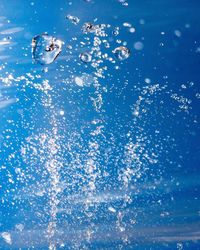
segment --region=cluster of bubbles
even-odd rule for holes
[[[54,37],[47,34],[36,35],[32,40],[32,52],[35,62],[42,64],[49,64],[53,62],[58,56],[62,50],[62,46],[64,43],[60,40]],[[85,34],[93,33],[96,36],[94,42],[94,46],[96,47],[101,44],[101,40],[97,37],[103,37],[107,36],[105,32],[105,28],[109,28],[111,26],[103,24],[99,25],[95,25],[89,22],[83,24],[81,31]],[[115,55],[117,59],[121,61],[126,59],[129,58],[130,54],[130,50],[124,46],[119,46],[112,51]],[[87,63],[92,61],[92,53],[94,53],[94,48],[93,50],[89,52],[84,52],[79,55],[81,61]],[[79,24],[80,20],[77,16],[67,15],[66,18],[72,23],[76,25]],[[115,27],[112,33],[116,37],[119,33],[119,27]],[[105,47],[110,48],[109,44],[106,40],[104,41]]]

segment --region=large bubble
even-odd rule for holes
[[[35,62],[39,63],[43,65],[48,64],[50,64],[57,58],[61,51],[63,42],[60,40],[54,37],[47,34],[42,34],[34,37],[32,41],[32,54],[35,61]]]

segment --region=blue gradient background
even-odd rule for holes
[[[30,194],[30,190],[35,190],[39,182],[48,186],[48,176],[43,176],[44,167],[39,159],[40,155],[33,160],[37,166],[37,170],[24,162],[20,153],[21,147],[25,142],[25,138],[49,129],[48,118],[41,103],[41,92],[25,84],[23,80],[9,88],[3,87],[2,78],[11,73],[17,77],[29,73],[42,75],[36,82],[46,78],[55,89],[52,97],[55,111],[65,110],[65,120],[58,116],[59,132],[63,142],[62,157],[65,166],[61,171],[61,185],[70,185],[59,195],[62,210],[71,209],[70,213],[59,213],[57,238],[64,240],[65,246],[57,249],[71,249],[76,240],[82,243],[74,249],[200,249],[200,131],[199,127],[200,100],[195,95],[200,92],[200,53],[196,52],[200,44],[200,2],[185,0],[170,1],[158,0],[128,1],[130,6],[126,7],[114,0],[96,0],[92,3],[87,3],[82,0],[73,0],[71,5],[65,0],[48,1],[0,0],[1,23],[0,32],[1,41],[5,36],[1,31],[15,27],[23,27],[22,31],[12,35],[12,47],[6,46],[0,52],[1,64],[6,66],[0,72],[0,92],[3,97],[10,99],[17,98],[18,102],[0,108],[0,221],[0,232],[12,232],[12,245],[7,244],[0,236],[0,249],[44,249],[48,249],[48,243],[44,236],[49,221],[47,200],[47,196],[37,197]],[[101,113],[96,112],[92,106],[89,96],[94,94],[91,88],[80,88],[72,83],[64,84],[62,80],[70,77],[70,69],[77,74],[84,72],[83,66],[77,63],[80,50],[74,50],[70,56],[65,48],[56,62],[50,65],[47,73],[41,73],[42,66],[32,63],[31,40],[35,35],[45,32],[56,36],[67,43],[73,43],[72,37],[77,37],[79,42],[84,36],[80,31],[81,25],[76,26],[67,22],[65,18],[66,14],[78,16],[82,23],[98,18],[98,23],[106,23],[121,27],[119,38],[126,42],[131,51],[131,57],[120,65],[121,70],[117,71],[113,67],[108,70],[111,76],[101,80],[102,85],[107,87],[108,91],[103,94],[103,105]],[[104,137],[99,137],[98,141],[102,146],[99,159],[101,171],[109,171],[109,176],[97,181],[97,188],[98,206],[90,209],[96,211],[89,220],[83,213],[84,207],[82,203],[85,198],[80,191],[84,185],[77,175],[83,172],[67,163],[71,161],[68,149],[64,147],[64,142],[72,140],[75,144],[73,135],[77,134],[77,144],[82,147],[74,147],[74,154],[83,154],[88,151],[85,146],[90,139],[91,126],[88,122],[93,119],[102,119],[104,123]],[[119,168],[123,169],[121,148],[125,146],[127,139],[126,134],[131,131],[132,138],[140,134],[148,139],[144,142],[147,152],[153,152],[156,144],[158,153],[157,162],[148,165],[142,157],[145,167],[140,170],[141,176],[126,189],[121,188],[121,184],[116,181]],[[143,80],[148,77],[153,83],[157,83],[168,86],[150,99],[154,101],[149,105],[144,104],[148,111],[142,118],[135,121],[133,117],[131,107],[137,101],[141,91],[147,84]],[[120,233],[115,230],[116,216],[106,210],[109,204],[124,212],[125,232]],[[188,112],[182,110],[177,102],[169,96],[174,93],[192,100]],[[85,230],[91,227],[95,230],[91,242],[85,241]],[[25,181],[18,181],[15,167],[19,167],[25,172]],[[135,26],[136,32],[131,34],[122,25],[125,21]],[[133,44],[138,41],[142,41],[145,47],[140,52],[134,49]],[[133,201],[125,206],[123,198],[127,193]],[[26,226],[21,233],[14,228],[19,222]],[[106,162],[105,148],[112,148],[112,153]],[[174,30],[181,30],[181,37],[175,36]],[[130,218],[135,218],[136,224],[130,225]],[[191,87],[181,88],[182,83],[189,87],[191,82],[195,84]],[[125,244],[122,237],[128,237],[129,241]],[[87,68],[86,73],[92,73],[92,68]],[[128,85],[124,86],[124,79],[128,81]],[[145,20],[145,25],[140,23],[141,19]],[[64,71],[59,69],[64,64]],[[161,131],[156,135],[155,130]],[[23,114],[18,111],[23,110]],[[190,27],[186,28],[187,23]]]

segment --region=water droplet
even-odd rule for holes
[[[43,35],[38,35],[33,38],[32,43],[32,53],[34,60],[38,63],[42,64],[42,65],[51,63],[57,58],[60,53],[62,49],[63,42],[61,40],[57,39],[54,37],[47,34],[41,34]]]
[[[80,57],[81,61],[86,63],[91,62],[92,58],[91,54],[87,52],[83,52],[85,53],[81,53],[79,57]]]
[[[123,46],[119,46],[121,47],[117,47],[116,50],[115,48],[113,52],[117,58],[117,59],[122,60],[123,60],[127,59],[130,55],[130,50],[127,48]]]

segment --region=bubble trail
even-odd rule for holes
[[[60,191],[58,186],[60,177],[59,176],[59,166],[56,155],[57,151],[56,148],[58,147],[57,142],[58,135],[57,134],[58,131],[57,124],[56,120],[54,116],[52,116],[52,123],[51,121],[52,127],[52,136],[49,141],[49,145],[50,153],[48,161],[46,163],[46,167],[49,173],[50,177],[50,181],[51,185],[49,189],[49,196],[50,214],[51,218],[49,222],[47,231],[49,240],[50,241],[49,250],[55,250],[56,248],[56,242],[54,242],[54,237],[56,232],[57,224],[57,218],[56,220],[57,212],[57,206],[59,203],[58,195]]]
[[[56,243],[57,220],[57,215],[59,200],[58,195],[61,191],[59,186],[60,180],[60,170],[62,166],[61,162],[58,155],[60,147],[59,142],[60,141],[59,134],[59,125],[56,117],[55,106],[53,102],[51,93],[52,87],[46,88],[45,87],[40,90],[45,94],[43,104],[46,109],[46,113],[50,127],[43,136],[43,141],[40,146],[46,153],[46,159],[44,164],[47,171],[49,175],[47,195],[48,195],[48,206],[47,204],[48,213],[50,217],[47,229],[47,238],[49,242],[49,250],[56,250],[56,246],[57,242]],[[47,85],[49,80],[45,80]]]

